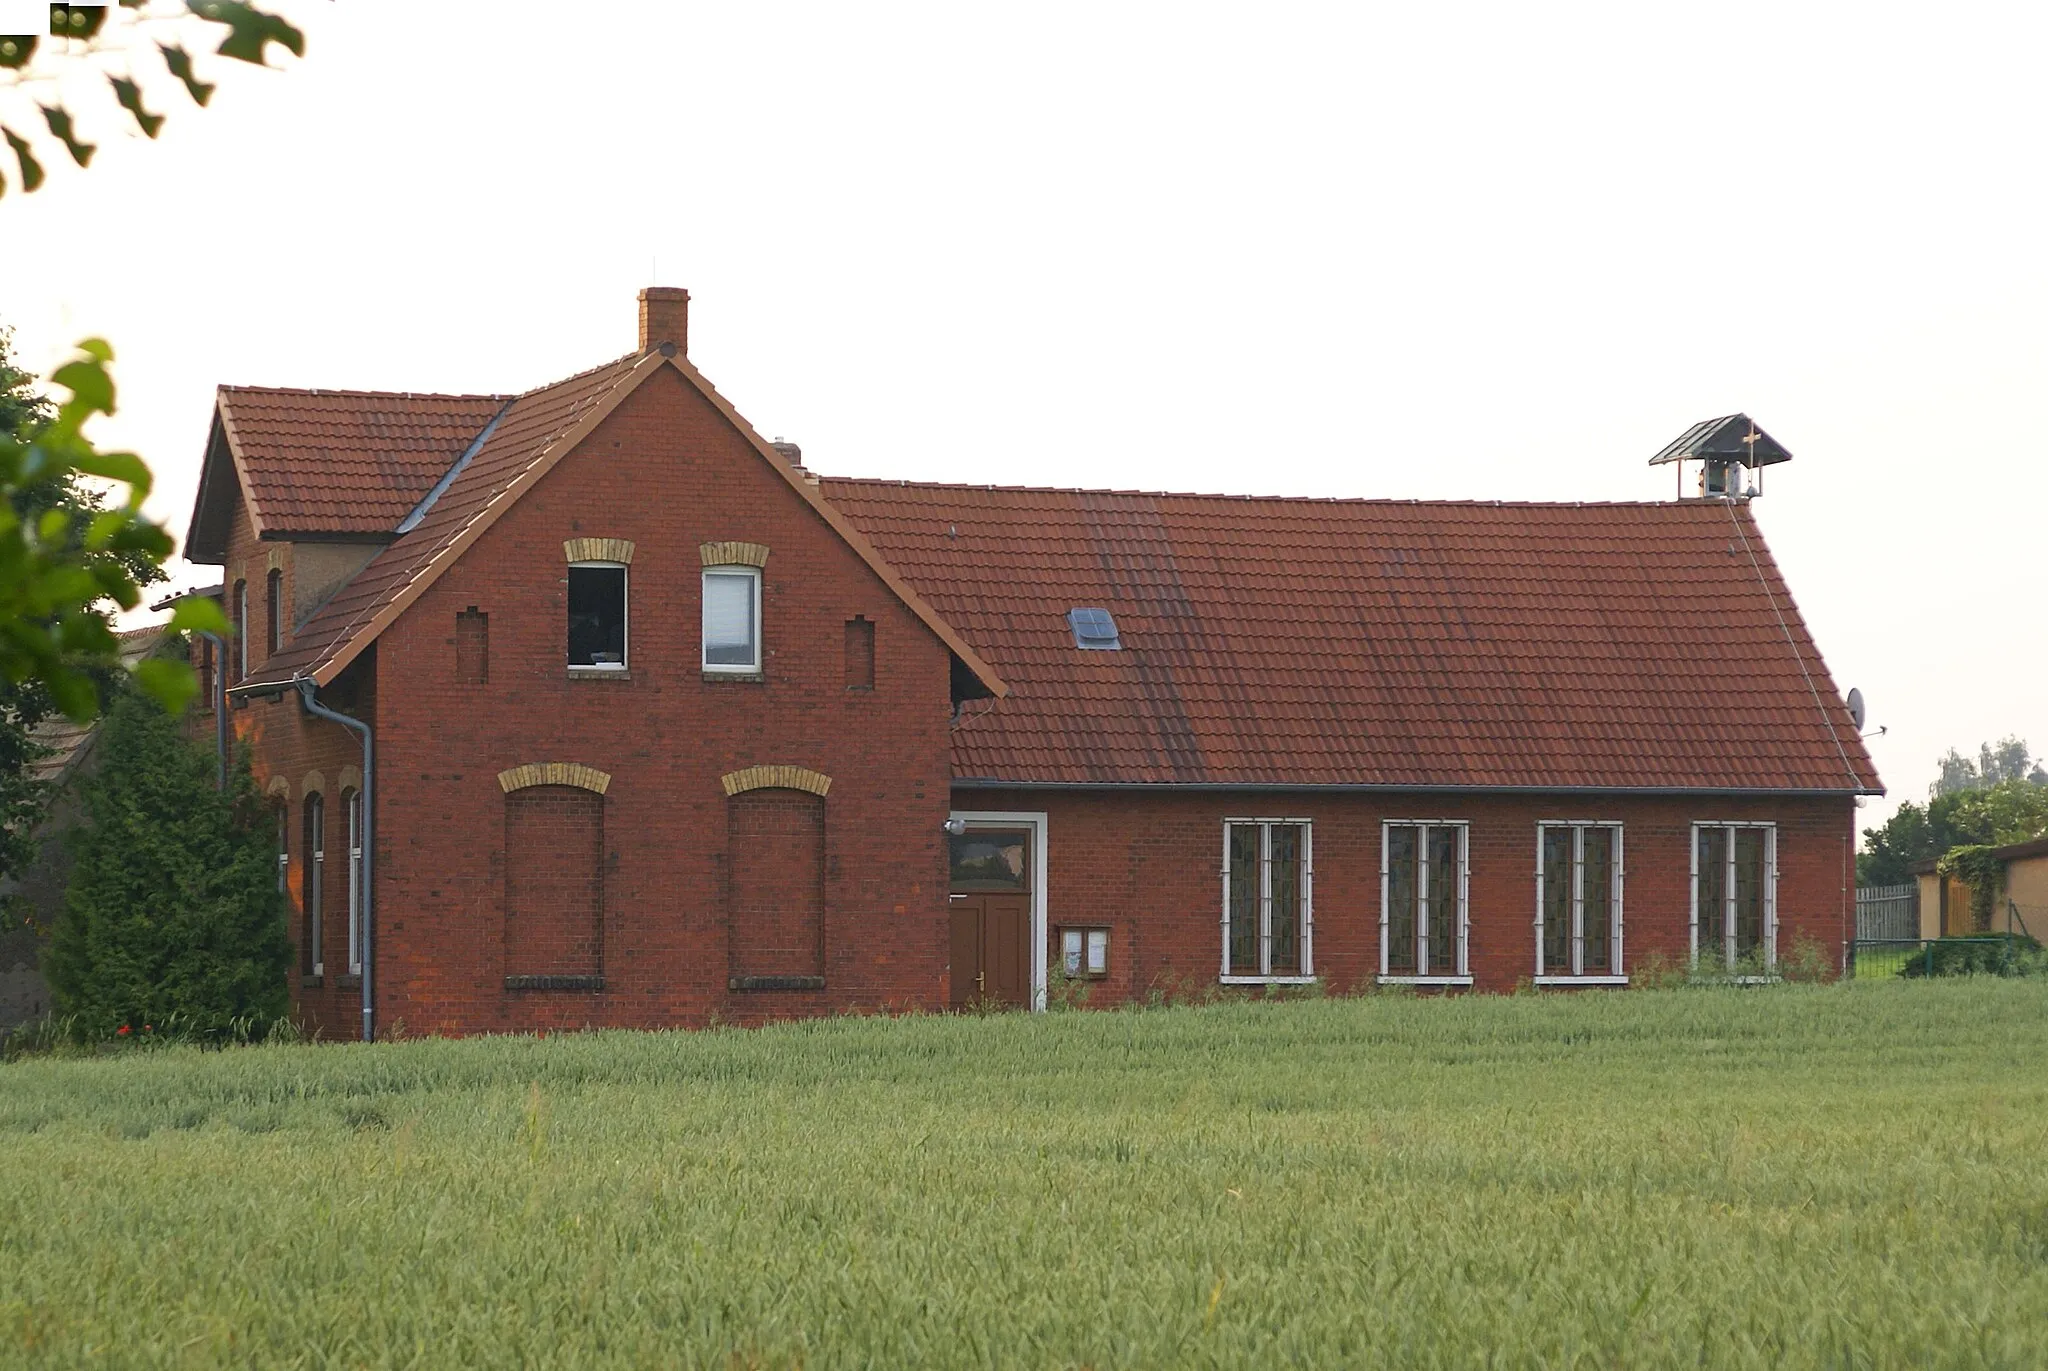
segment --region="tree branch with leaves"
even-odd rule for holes
[[[240,0],[122,0],[115,6],[50,6],[50,34],[0,36],[0,134],[13,154],[21,190],[34,193],[47,179],[43,159],[57,155],[57,148],[80,168],[88,167],[99,144],[88,139],[89,130],[103,114],[153,140],[167,118],[160,111],[178,88],[196,105],[205,107],[217,86],[201,78],[189,40],[223,58],[265,68],[272,45],[302,57],[305,44],[302,32],[281,16]],[[101,85],[111,103],[73,109],[80,93]],[[37,122],[56,147],[38,147]],[[8,188],[7,178],[0,174],[0,194]]]

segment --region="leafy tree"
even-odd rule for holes
[[[82,792],[87,822],[74,832],[75,873],[44,964],[59,1012],[74,1016],[79,1033],[93,1038],[172,1027],[206,1037],[266,1029],[287,1013],[291,950],[276,873],[274,829],[243,755],[225,791],[216,790],[213,754],[188,739],[173,716],[143,692],[123,689],[107,714],[97,746],[98,769]]]
[[[2026,840],[2048,832],[2048,786],[2014,778],[1985,789],[1960,790],[1937,796],[1924,807],[1908,801],[1883,827],[1864,830],[1865,850],[1858,856],[1858,882],[1865,886],[1898,884],[1910,880],[1914,864],[1940,858],[1960,847],[1997,846]]]
[[[196,105],[205,106],[215,87],[199,78],[192,53],[179,40],[191,33],[203,33],[202,46],[219,32],[216,55],[262,67],[272,43],[303,56],[304,35],[284,19],[241,0],[184,0],[166,5],[146,0],[119,0],[118,5],[50,6],[50,35],[0,36],[0,95],[11,89],[24,97],[12,108],[0,101],[0,133],[13,152],[23,191],[35,192],[47,179],[33,139],[33,120],[40,120],[49,136],[80,169],[88,166],[97,149],[73,109],[61,97],[51,105],[25,95],[25,87],[34,80],[46,90],[60,66],[103,65],[110,114],[116,107],[146,138],[156,138],[166,117],[150,107],[163,105],[161,90],[144,88],[143,81],[166,88],[165,76],[175,81]],[[158,77],[152,57],[162,63],[163,75]],[[28,135],[5,121],[12,116]],[[0,175],[0,194],[6,190],[6,178]]]
[[[1930,789],[1930,798],[1970,790],[1991,788],[2009,781],[2028,780],[2035,784],[2048,784],[2048,771],[2034,762],[2026,742],[2009,734],[1995,745],[1987,742],[1980,745],[1979,756],[1973,761],[1952,748],[1940,761],[1940,776]]]
[[[71,393],[44,421],[30,414],[25,433],[0,432],[0,622],[0,681],[21,690],[46,692],[49,706],[80,722],[96,715],[101,699],[95,677],[120,665],[109,606],[132,610],[140,601],[140,584],[151,578],[173,547],[169,532],[141,512],[153,477],[134,453],[99,453],[82,431],[90,418],[115,411],[110,347],[87,339],[76,358],[57,369],[51,380]],[[134,668],[140,686],[176,711],[197,691],[195,675],[187,664],[156,657]],[[208,599],[180,600],[169,626],[172,631],[228,629],[218,606]],[[111,506],[81,482],[85,476],[127,484],[127,499]]]
[[[0,595],[13,619],[0,629],[0,877],[17,876],[34,857],[33,832],[42,819],[47,798],[29,770],[44,752],[34,741],[35,726],[59,712],[85,718],[96,711],[119,674],[107,602],[133,604],[142,587],[163,580],[159,551],[169,539],[153,526],[108,531],[106,521],[136,522],[133,510],[109,508],[109,496],[85,483],[79,467],[62,461],[65,437],[55,432],[61,415],[13,360],[11,332],[0,328],[0,481],[7,497],[0,511],[0,571],[11,579]],[[147,678],[173,701],[184,689],[176,663],[152,665]],[[185,625],[209,626],[206,608],[184,611]],[[74,431],[67,440],[74,455],[83,441]],[[95,589],[108,598],[89,601]]]

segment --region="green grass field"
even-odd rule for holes
[[[1095,1014],[831,1021],[762,1030],[148,1053],[0,1065],[0,1364],[48,1366],[762,1366],[2041,1367],[2048,1364],[2048,982],[1984,980],[1429,1000],[1388,997]]]

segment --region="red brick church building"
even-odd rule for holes
[[[1880,781],[1741,497],[1618,504],[1520,504],[1225,497],[820,479],[736,412],[687,357],[687,293],[642,291],[638,347],[627,356],[527,394],[454,396],[222,387],[185,552],[219,566],[237,635],[218,664],[223,705],[274,805],[300,960],[294,989],[306,1023],[324,1034],[672,1025],[973,1003],[1043,1004],[1050,975],[1090,979],[1099,1005],[1168,985],[1618,986],[1649,955],[1762,974],[1803,941],[1836,959],[1851,929],[1855,799]]]

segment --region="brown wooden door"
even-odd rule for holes
[[[1015,1007],[1028,1007],[1031,993],[1029,944],[1030,928],[1030,896],[1014,894],[975,894],[951,898],[951,1003],[958,1008],[985,1001]]]

